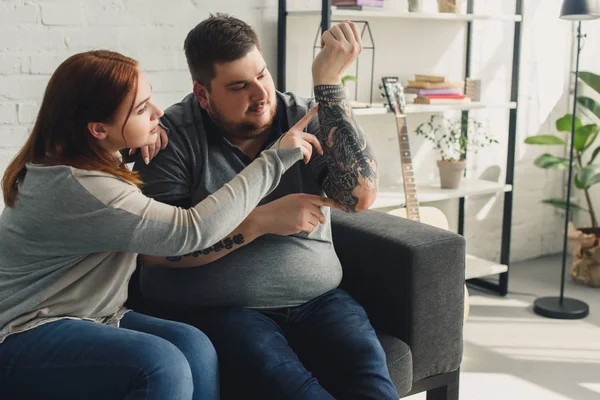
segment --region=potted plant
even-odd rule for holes
[[[351,75],[345,75],[344,77],[343,75],[341,82],[345,90],[347,99],[349,100],[355,96],[351,95],[350,91],[350,87],[348,86],[348,82],[352,82],[357,83],[357,79],[355,76]]]
[[[469,149],[475,153],[480,149],[492,143],[499,143],[496,139],[491,138],[488,134],[483,123],[471,117],[453,118],[454,119],[446,118],[440,115],[432,115],[428,121],[419,125],[416,129],[415,134],[422,136],[433,144],[434,148],[439,151],[440,159],[437,163],[439,169],[441,188],[454,189],[459,187],[463,175],[466,168],[466,163],[464,156]],[[466,131],[468,135],[462,133]]]
[[[574,188],[583,192],[585,199],[586,207],[571,203],[570,207],[575,211],[588,213],[591,221],[591,227],[582,227],[570,230],[569,235],[571,247],[573,253],[572,274],[575,280],[593,286],[600,286],[600,248],[599,244],[600,230],[598,223],[598,217],[590,193],[590,188],[600,182],[600,163],[596,162],[600,153],[600,145],[595,144],[600,131],[600,126],[592,122],[584,125],[580,119],[576,117],[575,121],[573,173]],[[563,171],[569,168],[569,159],[546,153],[536,158],[534,164],[541,168]],[[549,145],[570,146],[566,140],[559,136],[551,134],[541,134],[526,138],[525,143],[535,145]],[[600,118],[600,105],[594,100],[588,97],[582,96],[576,99],[583,112],[588,115],[590,120],[594,118]],[[582,72],[579,77],[591,88],[600,94],[600,76],[589,72]],[[556,129],[560,132],[566,133],[570,135],[573,118],[573,114],[567,114],[556,121]],[[566,208],[566,199],[552,198],[542,202],[562,209]]]

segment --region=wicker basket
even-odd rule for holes
[[[585,285],[596,287],[600,287],[600,228],[581,228],[575,229],[571,223],[569,229],[569,243],[572,254],[571,272],[574,280]]]

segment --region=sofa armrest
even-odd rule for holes
[[[366,310],[375,328],[400,339],[410,346],[413,357],[414,381],[431,376],[458,369],[462,358],[462,334],[463,328],[465,269],[465,239],[458,234],[406,219],[370,210],[357,214],[347,214],[333,210],[332,223],[334,246],[343,266],[344,274],[342,285]]]

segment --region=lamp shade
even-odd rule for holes
[[[600,5],[598,0],[564,0],[562,6],[560,16],[561,19],[572,20],[590,20],[600,18]]]

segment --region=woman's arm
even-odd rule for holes
[[[224,238],[240,225],[262,198],[275,189],[286,170],[303,157],[302,152],[298,147],[288,149],[276,149],[263,151],[259,157],[228,183],[192,208],[185,209],[164,204],[147,197],[140,192],[138,188],[114,176],[98,172],[73,169],[73,175],[78,182],[96,200],[91,204],[97,204],[92,210],[79,213],[80,224],[89,229],[93,237],[80,237],[95,251],[124,251],[159,256],[179,256],[208,248]],[[98,208],[98,202],[103,204]]]
[[[341,205],[335,200],[319,196],[301,193],[288,195],[256,208],[231,234],[210,247],[180,256],[161,257],[157,256],[140,255],[139,258],[143,266],[158,266],[172,268],[184,268],[201,266],[209,264],[245,246],[264,234],[289,235],[304,232],[310,233],[320,224],[325,224],[327,220],[320,207],[332,207],[342,209]]]
[[[141,254],[137,257],[143,266],[148,267],[156,266],[172,268],[186,268],[202,266],[209,264],[233,252],[250,243],[265,233],[261,231],[259,223],[258,225],[254,215],[250,214],[233,232],[218,242],[208,248],[177,256],[153,256]]]

